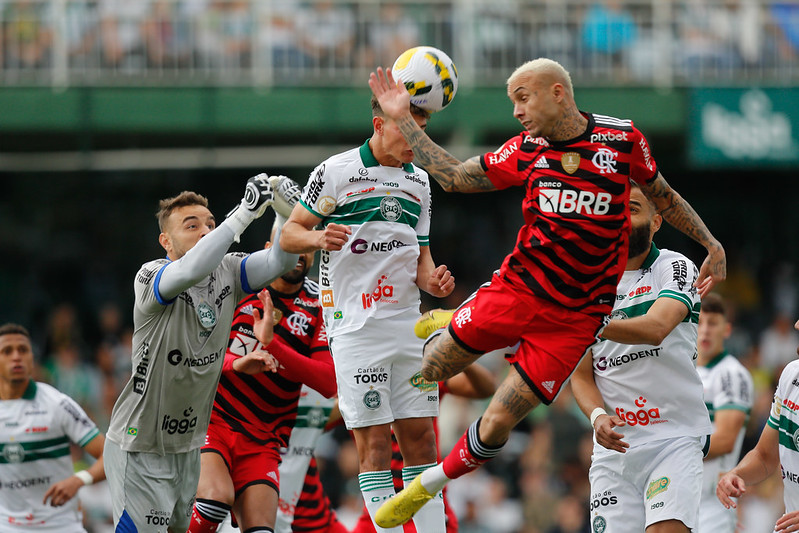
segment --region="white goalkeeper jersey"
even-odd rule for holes
[[[799,510],[799,361],[794,360],[785,367],[781,374],[772,405],[770,414],[767,424],[779,432],[779,450],[780,464],[784,487],[784,495],[785,513]]]
[[[617,429],[631,447],[652,441],[680,436],[708,436],[712,430],[708,412],[703,399],[703,386],[696,369],[696,343],[700,299],[693,285],[698,275],[695,265],[683,255],[669,250],[659,250],[653,243],[649,254],[640,269],[624,273],[618,285],[616,299],[611,319],[626,319],[644,315],[658,298],[672,298],[687,306],[686,318],[670,332],[659,346],[645,345],[627,345],[605,340],[598,342],[593,348],[593,365],[595,380],[607,407],[626,422],[627,426]]]
[[[320,299],[329,338],[358,328],[370,317],[381,318],[393,316],[411,308],[419,309],[420,296],[416,278],[420,247],[429,245],[431,198],[427,172],[411,164],[400,167],[380,166],[366,142],[363,146],[331,157],[318,166],[312,173],[303,191],[301,202],[306,209],[322,219],[322,224],[336,223],[351,226],[352,233],[341,251],[320,251]]]
[[[754,398],[754,388],[751,374],[735,357],[726,351],[723,351],[706,364],[697,366],[697,370],[703,383],[705,403],[710,415],[711,420],[715,427],[715,417],[719,411],[728,410],[736,410],[746,413],[746,420],[748,421]],[[716,486],[721,474],[730,470],[737,464],[741,450],[745,433],[746,421],[741,428],[735,442],[733,449],[730,453],[704,461],[703,478],[703,498],[716,498],[715,492]]]
[[[185,452],[203,446],[230,332],[230,328],[237,302],[253,290],[248,287],[243,262],[247,254],[227,253],[219,266],[200,282],[182,292],[173,301],[164,301],[158,290],[159,275],[170,261],[161,259],[144,264],[137,273],[134,284],[135,295],[132,376],[123,389],[114,407],[107,437],[125,451],[163,454]]]
[[[279,467],[280,481],[279,502],[276,520],[275,533],[291,533],[296,506],[301,497],[306,476],[318,439],[321,436],[337,398],[328,398],[304,384],[301,390],[296,420],[290,436],[288,447],[281,451],[281,463]]]
[[[31,380],[21,399],[0,400],[0,532],[40,531],[58,533],[84,531],[77,496],[59,508],[43,503],[44,494],[52,484],[70,477],[74,472],[69,443],[76,443],[82,447],[99,435],[99,430],[75,401],[51,386]]]

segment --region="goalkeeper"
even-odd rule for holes
[[[135,295],[132,375],[114,406],[104,452],[105,466],[111,493],[115,531],[186,532],[200,474],[200,448],[203,444],[237,302],[246,294],[258,291],[296,264],[299,256],[285,252],[276,246],[250,254],[226,252],[243,231],[275,201],[272,183],[282,190],[275,178],[261,174],[248,180],[244,197],[218,228],[204,196],[188,191],[161,201],[157,216],[161,232],[159,242],[168,256],[145,263],[136,274],[134,282]],[[288,203],[283,199],[274,206]]]

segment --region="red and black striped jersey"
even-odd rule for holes
[[[329,499],[324,491],[320,478],[315,457],[312,457],[306,475],[300,498],[296,505],[292,527],[292,532],[310,532],[327,531],[331,524],[338,521]]]
[[[505,258],[499,275],[514,286],[574,310],[591,314],[609,314],[612,310],[617,284],[626,264],[629,236],[629,179],[645,184],[657,177],[657,167],[645,138],[631,121],[594,114],[582,113],[589,120],[585,133],[572,140],[560,142],[531,137],[526,131],[509,140],[496,151],[481,156],[481,163],[489,179],[499,190],[518,185],[526,188],[522,206],[525,223],[520,230],[514,250]]]
[[[282,363],[277,372],[263,372],[252,376],[232,371],[232,360],[264,347],[255,337],[253,331],[253,308],[262,312],[262,305],[255,294],[241,300],[234,315],[225,362],[216,395],[210,423],[225,423],[233,430],[241,433],[261,444],[282,447],[286,446],[296,419],[298,401],[303,380],[301,375],[292,374]],[[299,291],[293,294],[283,294],[270,287],[264,290],[269,290],[275,310],[275,337],[300,357],[308,357],[309,379],[312,360],[329,366],[330,374],[328,381],[335,380],[331,358],[319,303],[319,291],[317,283],[307,278]]]

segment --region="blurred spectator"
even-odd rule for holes
[[[78,1],[66,2],[64,6],[64,16],[60,26],[63,36],[64,44],[66,48],[68,66],[76,68],[85,68],[91,66],[96,67],[98,64],[96,56],[99,52],[98,42],[99,36],[99,20],[97,6],[97,0]]]
[[[55,307],[49,315],[44,343],[44,348],[45,360],[63,346],[76,346],[81,353],[85,348],[83,331],[78,319],[76,307],[69,303],[61,303]]]
[[[777,312],[770,326],[762,333],[759,346],[760,358],[760,366],[773,375],[778,375],[786,364],[797,358],[797,345],[799,345],[799,333],[794,329],[791,317],[781,312]]]
[[[420,29],[416,20],[407,14],[403,5],[398,2],[389,2],[379,5],[380,15],[379,20],[371,22],[366,25],[366,45],[363,51],[362,65],[370,69],[378,65],[391,66],[400,54],[410,48],[421,45],[420,38]]]
[[[212,0],[200,20],[199,37],[199,46],[201,61],[204,67],[233,69],[238,68],[247,68],[251,65],[253,33],[254,29],[252,13],[250,11],[251,2],[240,0]]]
[[[76,401],[89,415],[94,420],[100,413],[98,409],[100,402],[101,380],[99,373],[95,367],[83,361],[81,352],[76,344],[60,344],[49,356],[47,361],[43,366],[47,382]]]
[[[591,533],[591,528],[589,525],[589,514],[584,501],[572,495],[566,495],[557,503],[555,512],[556,520],[556,525],[548,530],[547,533]]]
[[[618,0],[605,0],[591,5],[585,14],[582,22],[581,39],[583,50],[583,61],[590,71],[596,73],[601,73],[611,71],[615,76],[624,72],[618,72],[625,67],[625,54],[635,43],[638,37],[638,28],[630,11]]]
[[[262,30],[258,32],[259,45],[269,57],[272,66],[281,78],[285,78],[287,74],[292,74],[293,70],[305,66],[303,57],[298,47],[298,32],[295,19],[296,5],[294,1],[279,0],[269,3],[259,3],[256,7],[260,10],[257,18],[261,21],[260,25]]]
[[[156,68],[170,68],[175,66],[178,59],[176,55],[177,45],[177,29],[175,24],[176,12],[176,2],[172,0],[153,0],[149,11],[142,23],[142,28],[144,44],[148,66]]]
[[[105,67],[127,71],[140,70],[144,65],[144,33],[143,28],[149,7],[149,2],[140,0],[136,1],[118,0],[100,0],[101,48],[103,55],[103,63]]]
[[[4,64],[7,68],[26,69],[46,67],[51,64],[51,48],[53,37],[51,14],[51,7],[48,3],[31,0],[16,0],[8,3],[3,10],[1,17],[5,31],[4,40],[5,53]]]
[[[769,17],[766,24],[775,42],[776,53],[779,59],[791,61],[795,60],[799,54],[799,2],[788,0],[786,1],[778,1],[772,2],[769,11]]]
[[[520,38],[522,31],[519,13],[520,6],[518,0],[496,0],[491,3],[481,4],[476,7],[474,20],[475,30],[475,42],[478,65],[490,68],[503,68],[520,64],[527,58],[523,58],[523,42]]]
[[[328,0],[316,0],[296,11],[296,27],[298,31],[299,46],[312,68],[318,68],[327,69],[335,67],[351,67],[354,46],[356,41],[355,17],[351,6],[346,4],[338,4]]]

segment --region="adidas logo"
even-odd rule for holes
[[[541,156],[536,162],[534,166],[536,168],[542,169],[545,168],[550,168],[550,167],[545,157]]]
[[[552,392],[555,384],[555,380],[550,380],[552,381],[548,381],[542,382],[542,386],[548,391],[546,392]]]

